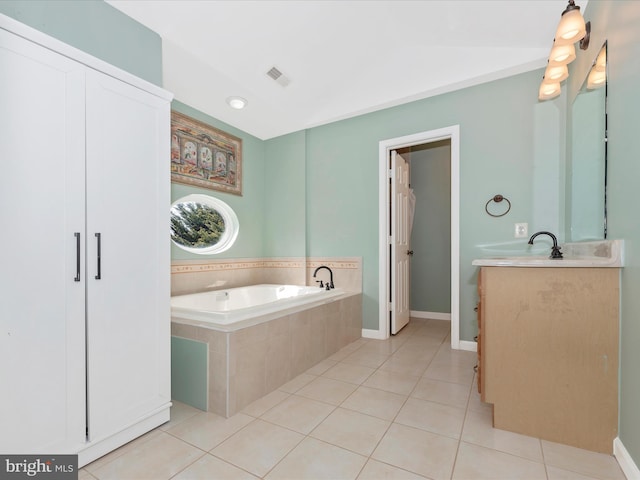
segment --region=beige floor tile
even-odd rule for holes
[[[372,340],[361,348],[362,351],[370,352],[389,356],[393,353],[402,345],[409,339],[405,338],[392,337],[386,340]]]
[[[494,450],[461,442],[453,474],[452,480],[546,480],[546,473],[544,464],[525,459]]]
[[[442,435],[457,439],[460,439],[465,416],[465,410],[461,408],[423,400],[415,398],[409,398],[396,417],[395,422],[401,424],[425,430]]]
[[[474,378],[472,382],[471,392],[469,400],[468,410],[479,412],[483,412],[491,414],[493,413],[493,405],[488,403],[482,402],[480,394],[477,388],[477,376],[474,375]]]
[[[407,396],[378,389],[363,386],[359,386],[357,390],[350,395],[340,406],[346,408],[377,417],[386,420],[393,420],[404,404],[407,399]]]
[[[164,432],[162,432],[148,441],[142,443],[90,473],[101,480],[168,480],[205,454],[203,451]]]
[[[446,361],[438,361],[434,360],[428,367],[424,373],[423,377],[437,380],[444,381],[466,385],[470,385],[474,377],[473,365],[458,365],[450,363]]]
[[[492,419],[492,414],[485,412],[467,411],[462,437],[462,441],[529,459],[538,462],[543,462],[541,443],[539,439],[515,433],[493,428]]]
[[[585,475],[610,480],[625,478],[623,473],[614,457],[609,455],[589,451],[569,446],[543,440],[542,445],[543,453],[546,464]]]
[[[317,378],[299,390],[296,394],[308,398],[328,403],[334,405],[339,405],[358,388],[355,384],[345,382],[322,376]]]
[[[201,410],[181,402],[173,400],[172,402],[172,406],[170,410],[170,421],[160,426],[160,429],[165,431],[174,426],[182,421],[187,419],[204,411]]]
[[[255,401],[243,409],[242,413],[255,417],[259,417],[267,411],[280,403],[291,394],[280,390],[276,390]]]
[[[311,432],[310,436],[326,442],[366,456],[371,454],[390,425],[389,421],[384,420],[347,409],[337,408],[319,425]]]
[[[211,454],[259,477],[263,477],[302,440],[304,436],[285,428],[257,419],[211,451]]]
[[[304,373],[299,375],[290,381],[283,385],[277,389],[289,393],[294,393],[296,392],[310,382],[314,380],[318,376],[307,374],[309,373]]]
[[[84,469],[80,469],[78,473],[78,479],[76,480],[97,480],[96,478],[87,471]]]
[[[321,375],[325,372],[330,368],[336,365],[338,362],[326,359],[320,362],[309,369],[305,373],[312,375]]]
[[[419,360],[408,358],[398,357],[394,355],[387,360],[379,369],[380,370],[393,372],[395,374],[400,373],[420,377],[424,373],[430,362],[430,360]]]
[[[423,430],[393,423],[372,455],[374,459],[429,478],[434,480],[449,479],[453,468],[458,442],[454,439],[431,433]]]
[[[386,361],[390,357],[387,354],[374,352],[366,350],[363,350],[364,347],[345,358],[342,362],[352,364],[359,365],[376,369]]]
[[[326,403],[296,395],[292,395],[281,403],[264,414],[261,418],[267,421],[306,435],[310,432],[326,418],[335,408],[335,407]]]
[[[211,455],[206,454],[173,478],[172,480],[255,480],[259,477],[257,477],[222,460]]]
[[[470,390],[468,386],[435,380],[427,378],[422,378],[416,386],[411,395],[413,397],[454,406],[461,408],[466,408],[469,400]]]
[[[289,480],[315,479],[320,480],[348,480],[356,478],[366,461],[366,457],[354,453],[312,438],[306,438],[265,477],[266,480],[284,479]]]
[[[555,467],[546,464],[547,476],[548,480],[597,480],[597,477],[586,476],[579,473],[573,472]]]
[[[419,376],[382,370],[379,369],[370,376],[362,385],[404,395],[409,395],[416,385],[420,378]]]
[[[225,418],[215,414],[209,413],[201,413],[183,421],[166,431],[168,433],[205,451],[210,450],[225,440],[233,434],[248,424],[254,419],[251,416],[239,413],[229,418]]]
[[[427,478],[399,468],[370,459],[367,463],[358,477],[358,480],[379,480],[383,479],[394,480],[423,480]]]
[[[375,372],[375,368],[365,366],[346,363],[341,362],[324,372],[322,376],[358,385],[363,383],[371,374]]]

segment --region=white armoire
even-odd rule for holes
[[[0,452],[7,454],[78,454],[80,467],[170,419],[170,271],[169,228],[170,182],[169,174],[170,94],[164,90],[0,14],[0,386]]]

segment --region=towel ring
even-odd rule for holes
[[[488,201],[487,202],[485,206],[485,210],[487,214],[493,217],[501,217],[505,215],[509,212],[511,207],[511,203],[507,198],[502,195],[498,194],[499,195],[496,195]],[[507,210],[503,213],[499,214],[494,214],[490,212],[489,211],[488,207],[491,202],[499,203],[503,201],[504,200],[507,202],[508,206]]]

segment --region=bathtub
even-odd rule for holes
[[[240,411],[252,402],[268,394],[330,356],[341,348],[361,338],[362,326],[362,293],[334,289],[329,291],[316,287],[285,285],[255,285],[253,286],[176,296],[171,298],[172,340],[176,345],[175,356],[172,349],[172,398],[199,408],[205,404],[207,411],[228,417]]]
[[[272,318],[268,314],[281,313],[292,313],[303,308],[308,308],[332,301],[346,293],[340,289],[327,290],[314,286],[262,284],[207,292],[175,296],[171,297],[171,312],[172,320],[197,325],[205,326],[222,331],[232,331],[266,321]]]

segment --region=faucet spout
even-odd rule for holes
[[[327,266],[322,265],[324,266],[317,267],[314,272],[313,274],[313,278],[316,278],[316,274],[317,274],[319,270],[324,269],[328,270],[330,275],[330,281],[326,283],[326,286],[327,290],[335,288],[334,287],[333,278],[333,274],[331,269]],[[322,288],[322,283],[320,280],[320,285]]]
[[[528,242],[529,245],[533,245],[533,240],[539,235],[547,235],[553,240],[553,245],[551,254],[549,258],[554,259],[562,259],[564,255],[560,252],[560,248],[558,245],[556,236],[550,232],[546,231],[541,231],[533,234],[530,238]]]

